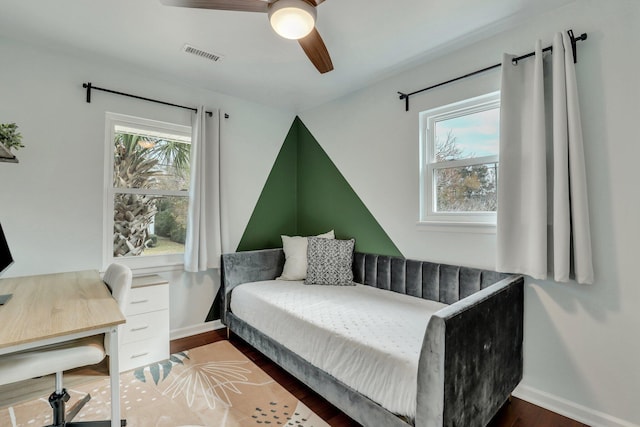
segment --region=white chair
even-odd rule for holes
[[[46,346],[23,352],[15,353],[0,357],[0,385],[7,384],[50,374],[55,372],[55,391],[49,396],[49,402],[53,410],[53,424],[47,427],[71,427],[75,426],[92,427],[102,427],[111,426],[110,421],[72,422],[65,420],[65,403],[69,400],[69,396],[62,383],[63,371],[86,366],[94,365],[101,362],[108,353],[109,345],[109,334],[89,337],[63,343]],[[127,304],[132,281],[132,272],[128,267],[118,264],[111,264],[105,272],[103,280],[118,303],[120,309],[123,313]],[[73,418],[90,397],[83,399],[71,412],[69,419]],[[125,427],[126,421],[121,419],[121,425]]]

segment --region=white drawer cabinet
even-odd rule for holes
[[[120,370],[121,372],[147,365],[160,361],[168,359],[169,355],[169,340],[162,337],[153,337],[145,340],[122,344],[121,347],[121,357],[126,357],[126,360],[121,359],[120,364]]]
[[[128,305],[125,314],[127,317],[161,310],[168,310],[169,304],[169,300],[168,283],[158,276],[144,276],[134,278]],[[136,286],[134,285],[142,283],[152,283],[145,286]],[[154,283],[150,278],[157,277],[158,283]]]
[[[169,283],[158,275],[149,275],[134,277],[127,307],[125,311],[126,323],[120,327],[119,334],[120,349],[119,354],[120,372],[125,371],[169,358],[169,344],[170,340],[169,325]]]
[[[120,331],[120,343],[125,344],[142,341],[151,337],[166,336],[169,329],[169,322],[167,310],[160,310],[147,313],[143,313],[135,315],[127,315],[127,322]]]

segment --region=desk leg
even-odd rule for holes
[[[111,427],[120,427],[120,421],[121,417],[120,412],[120,395],[119,372],[119,360],[118,327],[114,327],[111,331],[109,354],[110,354],[109,361],[109,365],[111,392]]]

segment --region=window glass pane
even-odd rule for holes
[[[499,133],[499,108],[491,109],[435,122],[435,162],[498,155]]]
[[[117,193],[114,198],[113,256],[143,256],[178,253],[184,253],[184,245],[186,237],[186,227],[188,204],[188,197],[162,196]]]
[[[461,167],[434,169],[434,176],[436,192],[435,207],[435,212],[495,212],[497,207],[497,162],[484,164]]]
[[[145,188],[165,190],[188,190],[190,171],[190,141],[185,141],[186,137],[182,135],[173,135],[139,130],[135,133],[133,129],[116,126],[114,141],[114,188]]]

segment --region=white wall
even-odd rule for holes
[[[300,115],[306,125],[406,257],[492,268],[494,263],[495,235],[418,231],[418,112],[429,108],[498,89],[499,70],[411,98],[411,111],[406,113],[395,91],[412,91],[500,61],[502,52],[519,53],[531,51],[536,37],[548,44],[554,32],[572,28],[578,33],[589,32],[589,39],[579,45],[577,73],[580,87],[596,275],[596,284],[588,286],[528,280],[526,287],[525,338],[525,376],[518,395],[594,425],[640,425],[640,367],[640,336],[640,287],[635,268],[639,230],[640,201],[634,172],[640,152],[635,124],[640,113],[639,52],[640,3],[635,0],[580,0],[557,11],[524,23],[521,27],[413,68],[352,95]],[[6,274],[14,276],[101,267],[104,116],[109,111],[189,125],[190,112],[96,92],[90,105],[85,102],[82,81],[182,104],[220,107],[232,117],[222,120],[224,250],[235,250],[268,174],[293,119],[293,115],[231,97],[162,80],[117,64],[98,63],[0,38],[0,123],[17,122],[27,147],[18,152],[19,164],[0,163],[0,218],[17,261]],[[189,275],[177,270],[163,273],[171,282],[171,328],[176,331],[200,325],[218,286],[217,272]]]
[[[579,43],[577,68],[584,130],[596,282],[591,286],[527,280],[525,299],[525,378],[516,393],[521,397],[594,425],[640,425],[640,309],[640,287],[636,265],[638,252],[640,200],[636,172],[640,149],[636,128],[640,114],[640,36],[637,31],[640,20],[640,3],[635,0],[579,0],[566,7],[524,23],[518,28],[415,67],[354,94],[301,114],[303,121],[402,252],[406,257],[492,268],[495,261],[495,235],[418,231],[418,113],[426,109],[499,89],[500,70],[411,97],[411,111],[406,113],[395,91],[410,92],[501,61],[502,52],[518,54],[532,51],[535,38],[549,46],[554,32],[572,29],[578,34],[588,32],[588,40]]]
[[[162,80],[141,71],[131,70],[120,64],[104,64],[62,53],[34,48],[12,40],[0,39],[0,123],[17,122],[26,147],[16,152],[20,164],[0,163],[0,218],[16,262],[6,273],[6,277],[84,269],[102,269],[103,177],[104,173],[105,115],[106,111],[189,125],[193,113],[188,111],[94,91],[91,103],[86,103],[82,82],[91,81],[94,85],[190,106],[204,105],[211,108],[218,107],[231,116],[221,120],[221,137],[224,222],[223,250],[235,250],[278,151],[295,115],[231,97]],[[173,331],[202,326],[219,285],[219,273],[216,269],[194,275],[175,270],[159,273],[170,280],[171,306],[170,326]]]

